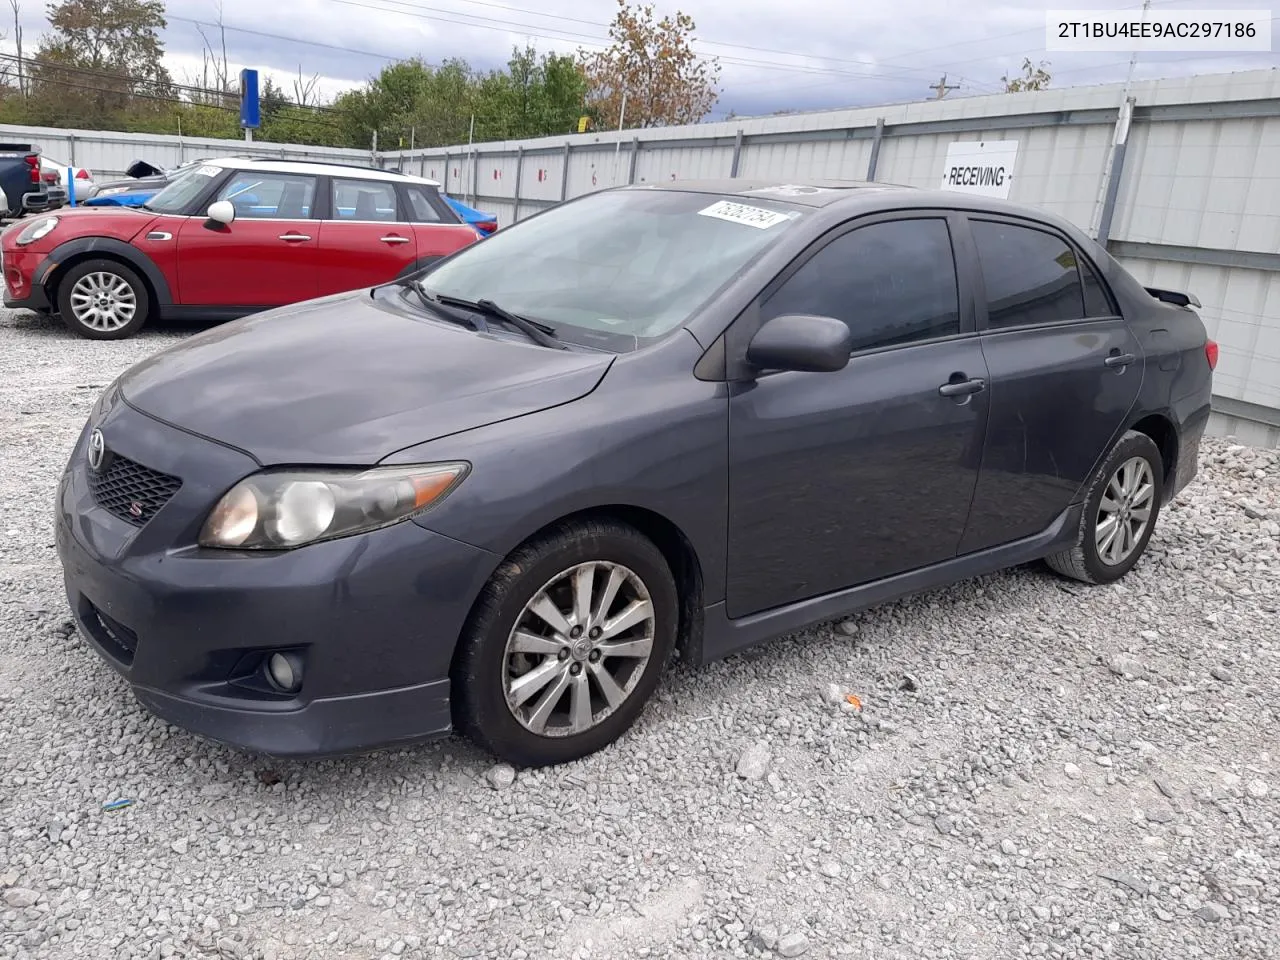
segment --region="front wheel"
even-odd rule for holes
[[[1129,430],[1110,452],[1096,472],[1085,499],[1076,543],[1069,549],[1046,558],[1047,565],[1062,575],[1091,584],[1111,583],[1128,573],[1144,553],[1157,521],[1163,496],[1164,470],[1160,450],[1147,435]]]
[[[58,284],[56,300],[60,316],[67,327],[82,337],[97,340],[117,340],[132,336],[144,325],[150,311],[150,299],[146,286],[132,269],[114,260],[98,259],[83,262],[72,267]]]
[[[617,739],[634,723],[656,686],[675,643],[679,612],[677,587],[665,559],[653,543],[631,527],[607,520],[567,524],[515,551],[496,571],[477,602],[454,665],[452,684],[456,726],[501,759],[526,767],[567,762],[591,754]]]

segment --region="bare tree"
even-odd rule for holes
[[[25,97],[27,93],[26,82],[24,71],[23,44],[23,32],[20,20],[21,5],[19,0],[9,0],[14,15],[17,69],[17,81],[20,94]]]
[[[319,96],[315,93],[319,78],[319,73],[315,74],[309,79],[304,82],[301,65],[299,63],[298,76],[292,83],[294,95],[294,102],[302,108],[319,104]],[[316,101],[312,103],[313,96]]]
[[[223,20],[223,9],[220,1],[215,25],[218,31],[218,48],[211,42],[205,32],[202,24],[197,23],[196,28],[203,40],[202,59],[204,67],[205,80],[204,87],[209,90],[208,75],[210,66],[212,66],[214,83],[213,88],[223,95],[229,95],[233,92],[227,57],[226,32]]]

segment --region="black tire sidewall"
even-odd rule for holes
[[[1096,583],[1109,583],[1118,580],[1130,571],[1143,556],[1158,521],[1164,494],[1164,467],[1159,449],[1154,442],[1144,434],[1133,433],[1123,438],[1112,450],[1099,470],[1096,480],[1084,505],[1081,546],[1087,571]],[[1112,475],[1121,464],[1137,455],[1146,459],[1151,470],[1154,487],[1151,517],[1139,541],[1129,556],[1119,564],[1109,565],[1101,560],[1096,543],[1096,520],[1099,507]]]
[[[568,762],[594,753],[620,737],[638,718],[658,684],[676,643],[679,615],[678,589],[662,554],[648,539],[626,527],[610,525],[608,529],[562,533],[517,551],[495,573],[477,605],[477,614],[469,626],[452,680],[455,715],[463,731],[500,758],[523,768]],[[506,644],[510,631],[528,600],[551,579],[577,563],[603,561],[622,564],[637,574],[648,588],[655,612],[655,634],[653,651],[637,686],[618,710],[583,734],[559,738],[541,737],[525,729],[508,710],[503,686]]]
[[[150,314],[151,304],[148,289],[136,272],[119,261],[107,259],[96,259],[82,262],[69,269],[58,283],[56,298],[59,314],[63,322],[71,331],[84,338],[94,340],[113,340],[124,339],[133,335],[145,324]],[[129,284],[135,295],[137,309],[132,320],[122,328],[107,333],[86,327],[75,318],[70,305],[70,295],[75,284],[85,275],[96,272],[113,273]]]

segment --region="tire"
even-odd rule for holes
[[[1129,572],[1144,553],[1158,519],[1164,492],[1164,469],[1160,450],[1148,435],[1129,430],[1109,453],[1093,477],[1086,495],[1076,541],[1069,549],[1047,557],[1046,562],[1050,568],[1064,576],[1090,584],[1112,583]],[[1131,545],[1126,552],[1103,532],[1100,539],[1099,533],[1107,519],[1113,515],[1112,504],[1124,506],[1123,481],[1119,471],[1132,468],[1136,487],[1132,504],[1116,523],[1118,537],[1127,529]],[[1144,507],[1147,511],[1145,525],[1137,525]],[[1107,512],[1103,512],[1104,496],[1107,501]]]
[[[519,548],[500,565],[480,595],[465,628],[451,674],[454,727],[499,758],[519,767],[536,767],[578,760],[612,743],[632,726],[656,687],[675,646],[679,614],[678,591],[670,569],[658,548],[632,527],[603,519],[560,525]],[[651,618],[593,641],[597,626],[612,619],[616,628],[620,612],[642,602],[647,593]],[[574,604],[576,580],[567,575],[584,564],[593,564],[590,614],[581,625]],[[538,598],[551,600],[564,615],[560,630],[527,609]],[[647,659],[642,661],[633,653],[604,655],[612,644],[631,643],[630,650],[642,650],[649,639]],[[598,610],[616,570],[620,585],[606,610]],[[606,672],[622,699],[609,703],[600,673]],[[590,713],[577,711],[584,696]],[[540,710],[545,728],[536,732]],[[509,642],[525,649],[509,651]]]
[[[146,286],[134,270],[118,261],[109,259],[94,259],[75,264],[59,281],[56,294],[58,311],[65,325],[81,337],[94,340],[118,340],[133,336],[147,321],[151,308],[151,298]],[[85,310],[85,297],[104,297],[100,304],[91,304],[95,309]]]

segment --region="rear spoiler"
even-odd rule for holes
[[[1145,287],[1146,292],[1158,300],[1178,306],[1201,308],[1202,304],[1195,295],[1177,291],[1151,287]]]

